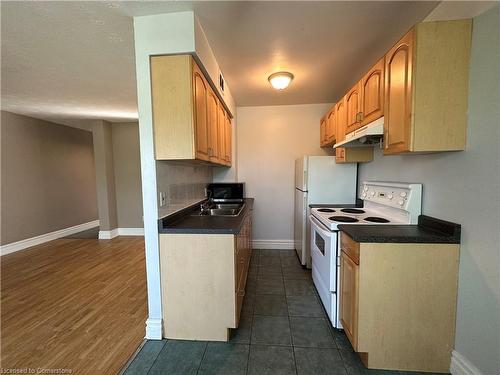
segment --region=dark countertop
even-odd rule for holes
[[[461,229],[461,225],[423,215],[419,215],[418,225],[362,225],[344,224],[338,225],[338,229],[346,233],[356,242],[369,243],[429,243],[460,244]]]
[[[238,234],[240,231],[247,212],[253,209],[254,198],[244,198],[245,205],[241,213],[237,216],[198,216],[190,215],[195,211],[199,211],[199,204],[194,205],[159,220],[158,223],[159,233],[178,233],[201,234]]]

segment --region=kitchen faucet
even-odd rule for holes
[[[208,210],[212,204],[211,197],[211,193],[213,193],[209,190],[207,190],[207,200],[201,203],[200,206],[201,212],[204,212]]]

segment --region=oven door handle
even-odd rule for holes
[[[330,237],[332,236],[332,233],[324,228],[323,224],[319,223],[321,222],[313,216],[311,214],[310,219],[311,222],[315,227],[323,236]]]

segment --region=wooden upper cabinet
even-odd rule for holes
[[[228,115],[225,118],[225,141],[226,139],[225,145],[226,143],[225,150],[225,159],[226,165],[231,166],[232,162],[232,127],[231,120]]]
[[[384,154],[394,154],[408,152],[423,152],[456,151],[465,149],[467,117],[468,81],[472,20],[427,22],[418,24],[399,41],[385,56],[385,98],[384,121]]]
[[[325,141],[327,145],[331,145],[335,142],[336,136],[336,126],[337,128],[336,121],[337,123],[336,114],[336,107],[334,104],[330,110],[327,117],[326,122],[326,128]]]
[[[383,116],[384,112],[384,71],[385,67],[383,57],[375,66],[371,68],[361,81],[361,109],[362,127]]]
[[[336,127],[337,125],[336,132],[336,143],[342,142],[345,138],[346,120],[347,120],[346,116],[345,105],[345,98],[341,98],[336,105]],[[342,146],[335,149],[335,158],[337,163],[345,163],[345,150]]]
[[[155,156],[156,160],[199,160],[224,165],[228,164],[225,160],[225,154],[231,154],[231,150],[222,150],[227,144],[225,133],[228,127],[224,124],[224,118],[229,119],[229,115],[226,111],[222,102],[191,55],[177,55],[173,56],[154,56],[150,57],[152,107]]]
[[[208,152],[210,160],[214,162],[219,162],[219,133],[218,123],[219,109],[219,102],[217,97],[214,93],[210,87],[208,93]]]
[[[384,148],[386,153],[392,153],[405,152],[410,150],[410,133],[412,98],[412,76],[413,54],[413,43],[414,39],[412,30],[403,37],[386,55],[385,109],[384,128]]]
[[[361,85],[359,81],[345,96],[346,114],[347,121],[346,122],[346,129],[345,133],[347,134],[357,129],[361,126],[360,111],[361,113]]]
[[[322,147],[326,145],[326,135],[327,119],[325,115],[320,121],[320,146]]]
[[[347,121],[346,112],[345,99],[344,97],[340,99],[336,105],[336,143],[339,143],[345,140],[346,125]]]
[[[194,107],[195,119],[194,124],[195,130],[196,158],[202,160],[210,161],[209,132],[209,122],[208,118],[209,114],[208,90],[209,90],[208,85],[202,73],[194,61],[193,62],[193,79],[194,101]]]
[[[225,165],[226,157],[226,146],[227,148],[226,141],[226,114],[223,108],[221,103],[219,103],[218,112],[218,124],[217,128],[218,138],[218,153],[217,153],[219,161],[223,162]]]

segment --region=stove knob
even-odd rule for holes
[[[389,200],[392,200],[393,198],[393,194],[388,194],[388,196],[387,196]]]
[[[401,207],[402,206],[404,205],[404,200],[399,200],[398,203]]]
[[[376,196],[375,195],[375,191],[372,191],[371,194],[372,197]]]
[[[362,196],[362,198],[366,198],[367,194],[365,193],[363,193]]]
[[[363,191],[366,191],[364,192],[368,191],[368,187],[366,186],[364,186]]]
[[[400,195],[401,197],[405,198],[407,195],[407,193],[405,192],[401,192]]]

